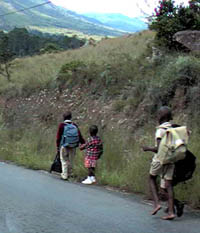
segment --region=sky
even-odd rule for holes
[[[130,17],[135,17],[140,16],[142,15],[142,11],[148,14],[152,13],[154,8],[157,6],[158,0],[52,0],[50,1],[56,5],[57,5],[61,6],[78,13],[86,13],[90,12],[101,13],[120,13],[126,15]],[[189,1],[187,0],[176,0],[177,5],[178,4],[182,3],[186,3]]]

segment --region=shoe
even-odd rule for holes
[[[93,182],[89,176],[85,179],[85,180],[80,183],[84,184],[88,184],[89,185],[93,183]]]
[[[176,207],[177,211],[177,217],[181,217],[183,214],[184,204],[183,203],[179,203]]]
[[[95,176],[91,176],[90,178],[92,182],[92,183],[96,183],[96,179]]]
[[[68,181],[68,178],[65,178],[61,177],[61,180],[66,181]]]
[[[64,180],[68,180],[68,176],[61,174],[61,179]]]

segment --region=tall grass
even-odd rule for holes
[[[50,146],[55,143],[51,129],[44,130],[33,128],[28,129],[5,129],[1,130],[0,141],[1,139],[1,147],[0,149],[1,159],[8,161],[12,161],[19,165],[22,165],[34,169],[40,169],[49,170],[51,162],[54,157],[55,151],[55,147]]]
[[[149,190],[148,177],[151,160],[153,154],[143,152],[141,148],[144,145],[153,145],[154,138],[153,136],[153,127],[149,127],[152,128],[138,138],[127,139],[127,135],[120,131],[105,132],[101,135],[104,143],[104,152],[102,156],[98,161],[98,164],[96,172],[97,179],[99,184],[115,187],[128,191],[142,193],[149,197],[150,195]],[[33,169],[40,169],[49,171],[50,167],[55,155],[55,140],[56,128],[52,127],[47,129],[36,128],[12,130],[2,130],[0,137],[1,144],[0,151],[0,158],[4,160],[11,161],[17,164]],[[190,204],[195,207],[200,207],[199,178],[200,178],[199,165],[199,160],[200,158],[198,152],[200,148],[198,143],[199,133],[194,133],[191,139],[190,148],[189,148],[197,157],[197,168],[193,179],[185,184],[181,184],[176,186],[175,191],[176,197]],[[81,181],[87,174],[87,169],[84,168],[84,153],[78,149],[77,150],[74,167],[74,173],[77,177],[77,181]],[[84,137],[87,137],[87,133],[83,129]],[[124,136],[119,139],[119,135]]]

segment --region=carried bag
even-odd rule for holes
[[[187,149],[185,158],[182,160],[180,160],[175,163],[175,167],[173,179],[173,185],[175,185],[181,182],[184,182],[192,178],[194,172],[196,167],[196,158],[194,154],[190,151],[188,150]]]
[[[62,167],[60,159],[59,153],[57,153],[54,160],[52,164],[49,172],[51,173],[52,171],[60,173],[62,173]]]
[[[65,127],[64,125],[64,130],[61,141],[61,146],[68,147],[78,147],[79,143],[79,136],[78,129],[74,124],[70,123],[66,123]]]
[[[157,157],[161,163],[161,164],[165,164],[174,163],[185,158],[187,149],[187,146],[189,138],[189,134],[186,126],[180,126],[173,128],[173,127],[166,129],[165,133],[162,138],[160,143],[159,148],[157,155]]]

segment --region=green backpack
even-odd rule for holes
[[[157,156],[157,157],[161,163],[161,164],[165,164],[174,163],[185,158],[187,149],[187,146],[189,138],[189,133],[186,126],[179,126],[181,127],[170,128],[166,129],[166,130],[161,140],[158,151]]]

